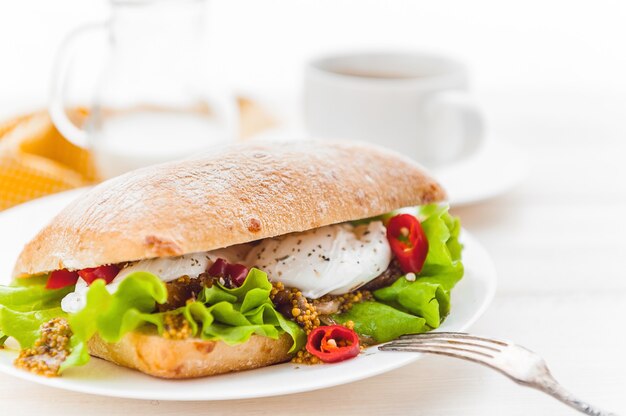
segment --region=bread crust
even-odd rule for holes
[[[292,344],[292,338],[287,334],[282,334],[277,340],[255,334],[245,343],[230,346],[222,341],[206,341],[196,338],[191,338],[184,340],[174,340],[166,339],[154,333],[134,332],[126,334],[118,343],[107,343],[96,335],[89,342],[90,354],[122,366],[132,368],[153,376],[170,379],[186,379],[220,374],[257,368],[288,361],[292,355],[288,352]]]
[[[206,251],[284,234],[303,231],[326,225],[379,215],[398,208],[435,202],[445,199],[444,190],[418,164],[398,154],[376,147],[355,142],[309,141],[274,143],[257,142],[219,148],[199,157],[140,169],[102,183],[69,205],[27,244],[18,258],[13,273],[14,277],[36,275],[63,268],[71,270],[136,260]]]

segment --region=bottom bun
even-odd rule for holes
[[[154,333],[133,332],[126,335],[117,343],[107,343],[96,335],[89,342],[90,354],[122,366],[132,368],[153,376],[170,379],[182,379],[207,376],[262,367],[287,361],[293,356],[289,352],[293,341],[287,333],[276,339],[254,335],[245,343],[234,345],[229,345],[221,341],[206,341],[196,338],[191,338],[184,340],[171,340]]]

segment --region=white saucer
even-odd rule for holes
[[[481,148],[470,156],[442,167],[429,169],[433,175],[442,185],[447,192],[450,205],[456,207],[482,202],[505,193],[520,183],[526,176],[528,172],[528,160],[526,156],[521,150],[510,144],[491,139],[487,139]],[[311,138],[303,128],[297,125],[291,126],[285,125],[280,127],[265,131],[253,136],[253,140],[307,140]]]
[[[510,144],[488,139],[481,149],[469,157],[441,168],[430,169],[434,176],[446,190],[449,197],[450,205],[455,207],[473,204],[498,196],[510,190],[521,182],[528,173],[528,158],[521,150]]]

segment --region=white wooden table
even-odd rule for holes
[[[589,402],[626,415],[626,271],[626,97],[576,94],[508,94],[483,96],[490,118],[491,134],[498,140],[510,141],[529,153],[532,165],[530,175],[524,183],[510,193],[482,204],[456,210],[463,223],[491,252],[499,273],[499,289],[491,308],[472,329],[475,333],[511,339],[544,355],[557,379]],[[264,399],[224,402],[181,402],[125,400],[86,395],[46,388],[0,374],[0,415],[125,415],[290,414],[298,413],[323,415],[346,414],[451,415],[566,415],[575,413],[551,398],[529,389],[519,387],[498,373],[474,364],[429,355],[412,365],[356,383],[314,392]]]

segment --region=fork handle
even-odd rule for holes
[[[528,384],[529,386],[539,390],[557,399],[569,406],[585,414],[592,416],[619,416],[616,414],[602,410],[592,405],[577,398],[563,387],[548,373],[533,382]]]

